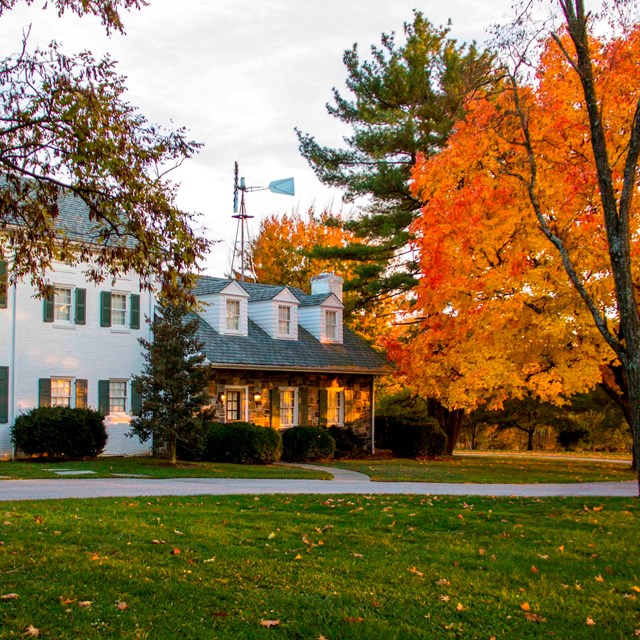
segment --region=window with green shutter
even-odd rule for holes
[[[131,385],[131,411],[133,416],[137,416],[141,415],[142,405],[142,397],[139,391],[137,384],[132,380]]]
[[[86,322],[86,289],[77,288],[75,291],[75,324],[80,325],[84,325]]]
[[[131,294],[130,301],[130,329],[140,329],[140,295],[136,294]]]
[[[308,387],[300,387],[298,394],[298,424],[301,426],[308,426],[309,422],[308,417],[309,412],[308,401],[309,391]]]
[[[54,320],[55,296],[54,287],[48,287],[45,295],[43,299],[43,318],[44,322],[52,323]]]
[[[9,420],[9,367],[3,365],[0,369],[0,424],[7,424]]]
[[[319,415],[319,426],[327,426],[328,392],[326,388],[324,389],[319,389],[318,393]]]
[[[0,260],[0,308],[7,308],[7,294],[8,290],[7,271],[7,262],[3,260]]]
[[[105,327],[111,327],[111,292],[107,291],[102,291],[100,298],[100,326]]]
[[[51,406],[51,378],[39,379],[39,398],[38,407],[47,407]]]

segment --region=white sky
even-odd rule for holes
[[[265,185],[275,179],[295,177],[296,197],[259,192],[247,195],[247,213],[256,217],[251,222],[251,235],[257,233],[261,216],[310,207],[341,209],[340,193],[322,186],[298,151],[294,126],[314,135],[321,144],[338,145],[347,131],[326,113],[325,104],[330,101],[332,87],[343,89],[346,75],[342,61],[343,51],[357,42],[364,57],[372,44],[379,44],[381,32],[397,32],[400,43],[403,23],[412,19],[412,9],[419,9],[436,26],[452,21],[452,35],[460,41],[485,40],[486,28],[510,15],[511,0],[451,0],[447,3],[412,0],[330,0],[301,2],[293,0],[152,0],[144,10],[125,15],[126,35],[106,36],[97,19],[66,16],[60,20],[54,10],[43,11],[37,6],[20,6],[0,18],[0,56],[19,50],[22,29],[32,23],[31,46],[45,45],[54,37],[68,54],[89,48],[97,57],[108,52],[119,62],[118,72],[128,77],[128,101],[137,106],[150,122],[172,127],[185,126],[191,138],[205,144],[202,152],[171,175],[180,184],[178,206],[201,214],[207,238],[220,240],[204,266],[207,274],[221,276],[229,269],[237,222],[232,219],[233,166],[236,159],[248,185]]]

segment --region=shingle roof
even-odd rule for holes
[[[306,371],[315,371],[337,373],[354,373],[381,374],[389,371],[389,365],[385,358],[370,347],[368,343],[345,327],[344,331],[343,344],[323,344],[302,327],[298,326],[298,341],[274,339],[252,321],[248,321],[248,336],[221,335],[201,318],[197,336],[204,344],[204,352],[210,362],[216,365],[242,366],[248,368]]]

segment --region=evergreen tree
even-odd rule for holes
[[[170,462],[175,465],[177,442],[194,447],[202,440],[209,414],[205,407],[209,404],[208,383],[211,374],[210,367],[206,365],[201,343],[197,338],[198,318],[189,314],[186,305],[177,304],[163,308],[162,316],[156,316],[151,324],[154,337],[152,343],[140,337],[139,341],[145,349],[144,358],[146,362],[142,375],[133,375],[133,385],[142,398],[140,415],[134,418],[131,424],[133,432],[144,441],[153,436],[157,443],[167,444]]]
[[[309,134],[297,130],[301,152],[323,184],[344,188],[347,201],[366,198],[368,203],[356,218],[343,225],[362,241],[342,247],[317,247],[317,257],[355,260],[355,276],[345,283],[345,289],[359,292],[361,306],[366,308],[377,299],[411,290],[416,282],[417,265],[409,245],[411,237],[409,227],[420,211],[422,203],[410,192],[410,173],[420,153],[430,156],[443,148],[455,122],[462,116],[465,96],[487,76],[492,60],[490,53],[479,51],[475,45],[459,45],[449,35],[449,28],[436,28],[419,12],[415,12],[413,22],[404,26],[406,41],[401,47],[397,45],[393,34],[382,34],[380,47],[371,46],[371,60],[361,61],[357,44],[345,52],[343,59],[348,75],[346,83],[352,97],[346,98],[333,88],[334,104],[327,104],[329,114],[353,128],[352,136],[345,138],[346,148],[323,147]]]

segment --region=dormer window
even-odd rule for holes
[[[240,331],[240,301],[227,299],[226,302],[226,329],[229,331]]]
[[[337,340],[338,336],[338,314],[336,310],[325,310],[325,332],[327,340]]]
[[[287,336],[287,337],[292,335],[292,328],[291,307],[286,305],[278,305],[278,334],[281,336]]]

